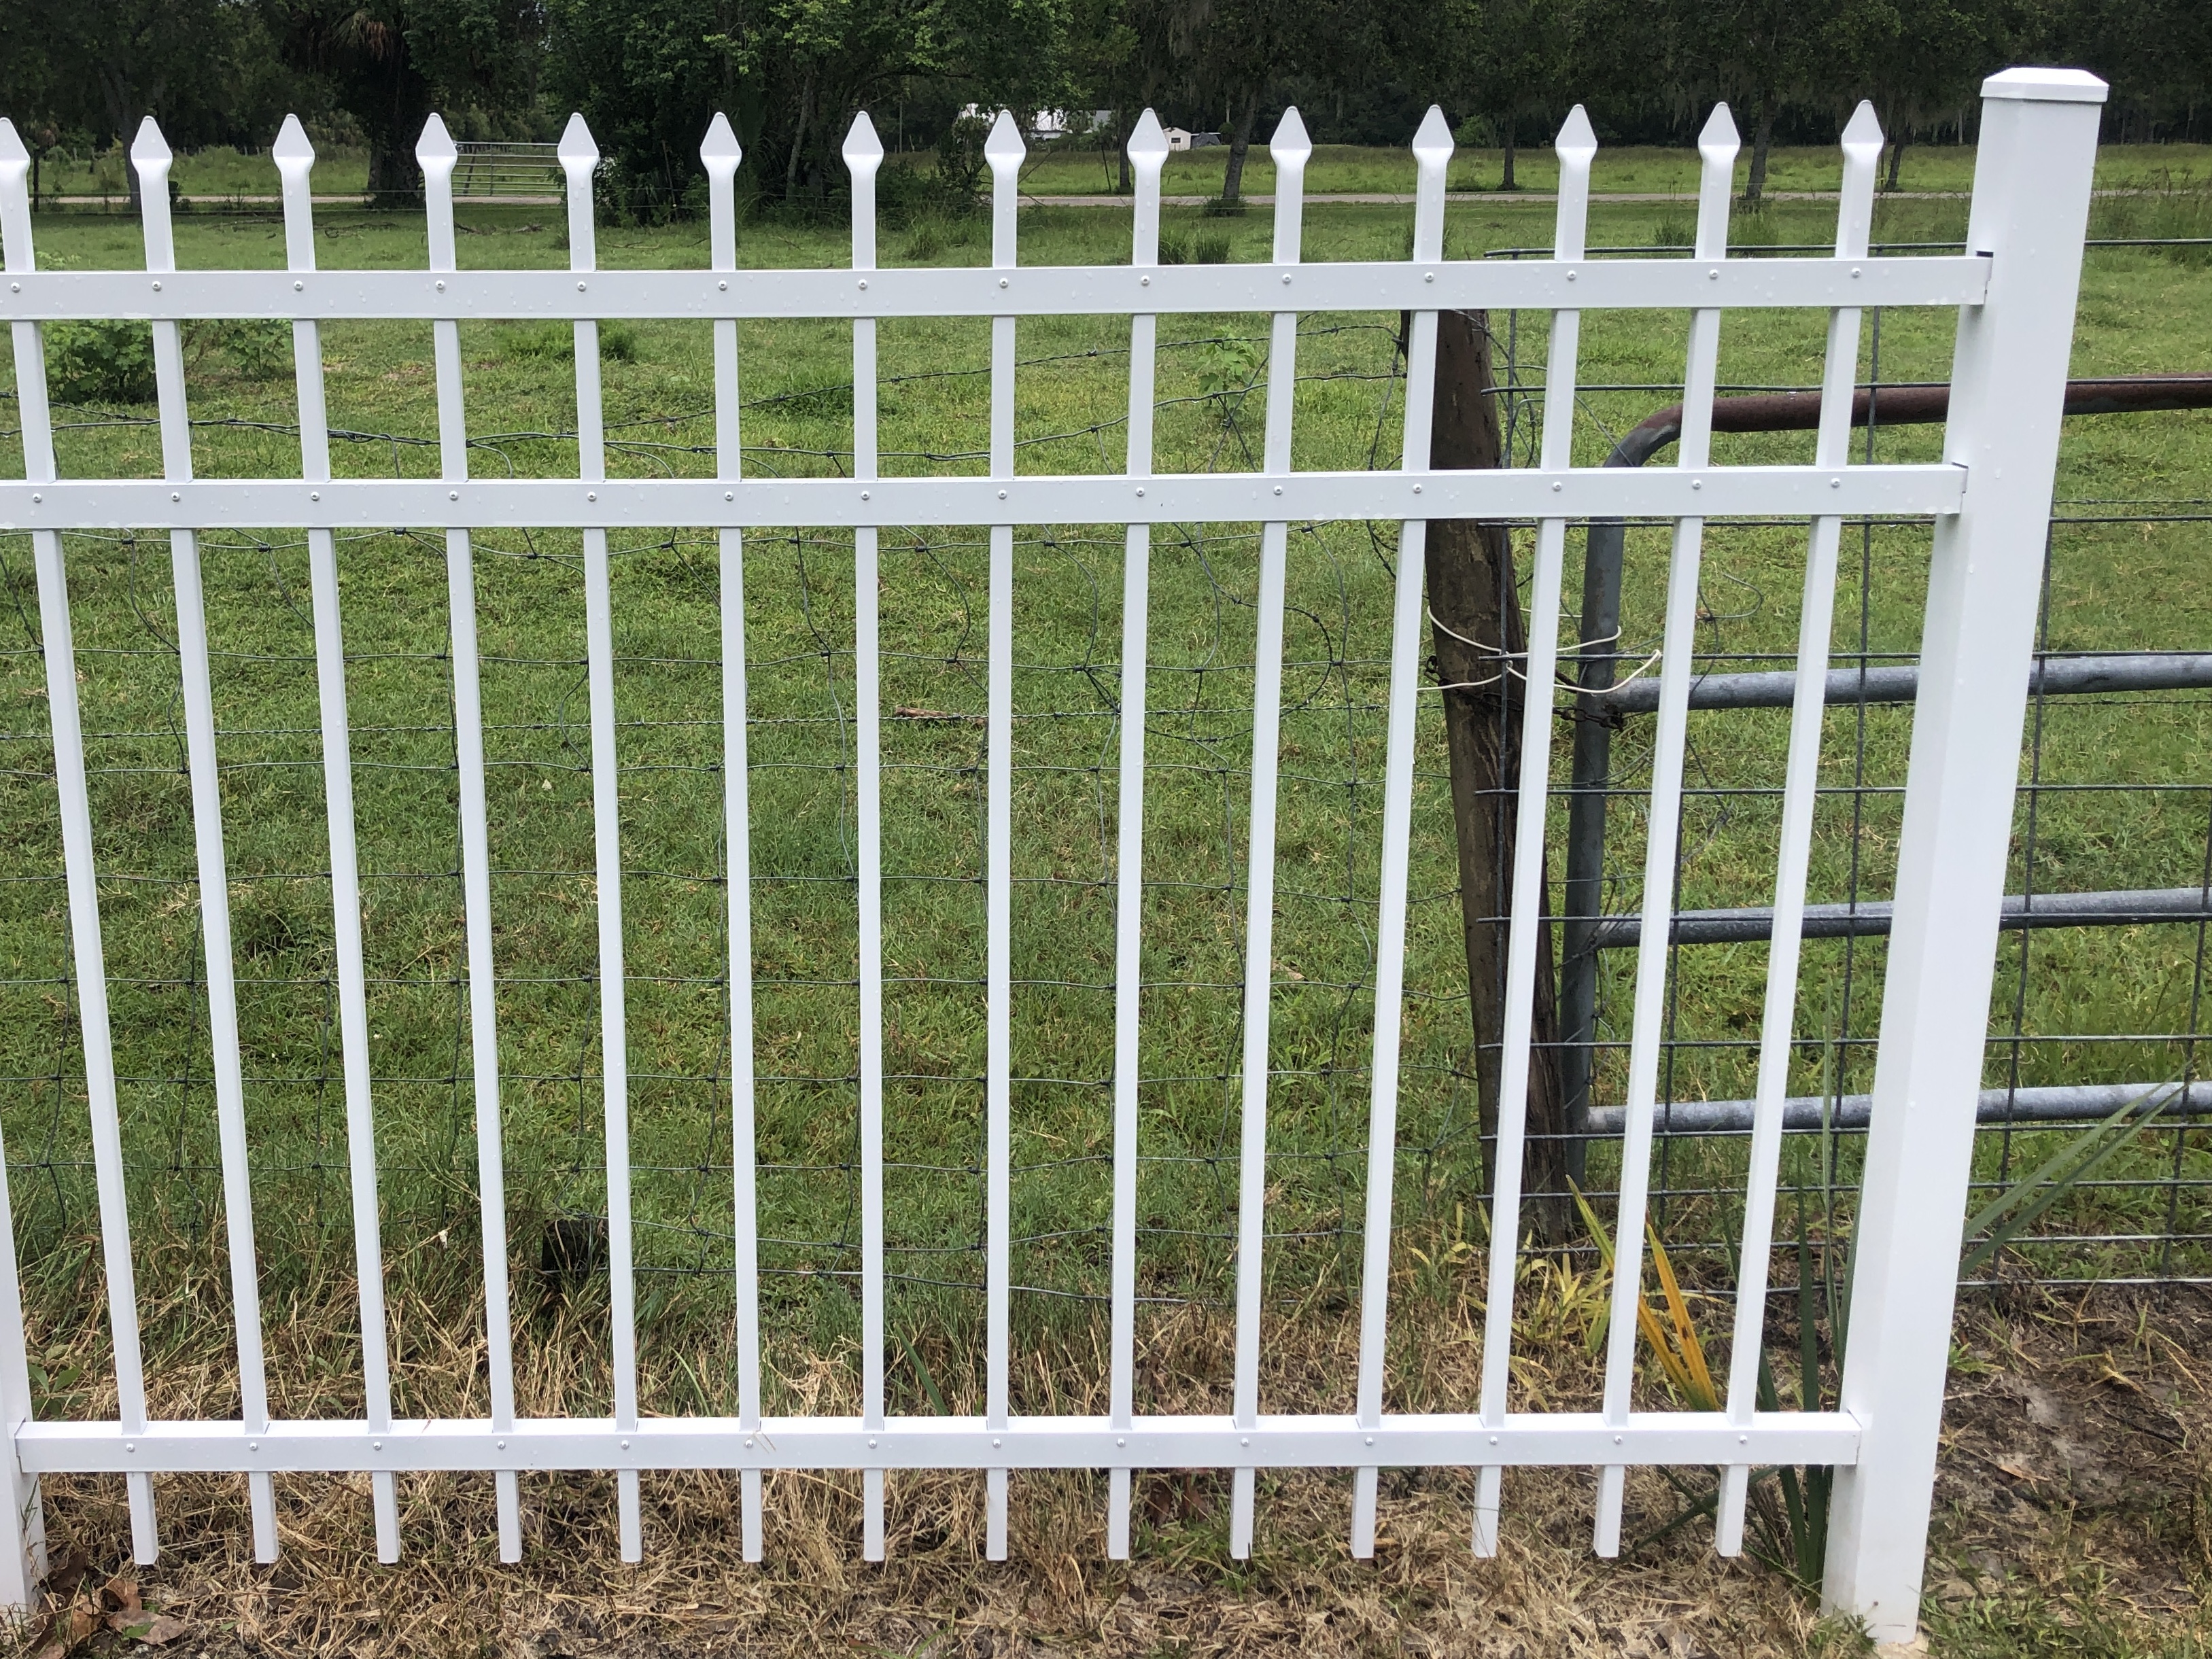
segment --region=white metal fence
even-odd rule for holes
[[[1442,255],[1449,143],[1433,110],[1413,143],[1420,182],[1410,260],[1308,265],[1299,258],[1306,140],[1294,111],[1274,142],[1273,258],[1265,264],[1160,265],[1159,178],[1167,143],[1148,113],[1131,146],[1138,186],[1129,267],[1023,268],[1017,264],[1017,173],[1022,145],[1002,115],[987,147],[994,179],[988,268],[879,270],[874,180],[884,153],[866,117],[846,140],[854,218],[850,273],[738,269],[733,182],[740,156],[726,121],[716,119],[702,150],[711,187],[711,269],[600,272],[595,265],[591,179],[598,155],[580,118],[559,148],[568,187],[570,270],[461,271],[453,233],[454,146],[434,118],[419,149],[428,193],[429,270],[318,271],[309,197],[313,150],[289,121],[274,152],[283,177],[289,270],[179,272],[165,187],[170,155],[150,121],[132,151],[144,188],[144,272],[38,271],[25,155],[0,123],[0,230],[13,329],[26,480],[0,483],[0,529],[33,535],[76,957],[118,1415],[106,1421],[38,1420],[32,1407],[13,1232],[0,1189],[0,1413],[10,1430],[0,1601],[22,1605],[44,1567],[39,1477],[64,1472],[126,1476],[136,1554],[155,1553],[155,1477],[181,1471],[244,1473],[260,1559],[277,1550],[271,1477],[282,1472],[369,1472],[380,1559],[399,1554],[394,1477],[402,1471],[493,1471],[502,1559],[520,1557],[519,1475],[526,1470],[615,1470],[623,1554],[641,1550],[640,1470],[734,1469],[741,1474],[745,1553],[757,1559],[764,1471],[863,1471],[866,1554],[884,1554],[884,1473],[902,1468],[987,1472],[988,1553],[1006,1553],[1008,1471],[1109,1470],[1109,1553],[1128,1551],[1133,1470],[1234,1470],[1231,1549],[1249,1553],[1256,1470],[1356,1471],[1349,1535],[1354,1554],[1372,1553],[1379,1469],[1449,1465],[1477,1470],[1474,1546],[1493,1552],[1507,1466],[1581,1466],[1598,1471],[1595,1547],[1618,1551],[1626,1468],[1637,1464],[1723,1468],[1717,1546],[1741,1548],[1747,1490],[1755,1468],[1806,1464],[1839,1469],[1826,1590],[1879,1636],[1914,1626],[2035,601],[2103,85],[2072,71],[2013,70],[1987,87],[1967,252],[1955,258],[1869,257],[1875,162],[1881,137],[1863,106],[1845,138],[1833,258],[1733,262],[1724,256],[1736,137],[1724,107],[1700,137],[1701,183],[1693,258],[1589,260],[1583,252],[1595,143],[1578,109],[1562,132],[1554,257],[1504,264]],[[1109,1411],[1097,1417],[1018,1417],[1009,1410],[1010,917],[1014,526],[1126,526],[1120,867],[1141,868],[1147,553],[1163,521],[1262,524],[1249,844],[1274,847],[1287,526],[1318,519],[1402,525],[1395,567],[1357,1405],[1350,1415],[1270,1415],[1261,1411],[1262,1258],[1274,862],[1249,861],[1242,1070],[1233,1409],[1221,1417],[1133,1413],[1139,885],[1117,888]],[[1541,848],[1567,524],[1596,516],[1670,520],[1674,527],[1602,1409],[1584,1414],[1508,1410],[1524,1109],[1544,870],[1523,855],[1513,877],[1502,1097],[1480,1401],[1442,1414],[1385,1411],[1385,1327],[1415,728],[1424,623],[1421,554],[1426,520],[1514,518],[1538,525],[1529,617],[1517,844]],[[752,1029],[743,576],[746,530],[791,525],[849,527],[855,538],[862,1409],[855,1417],[762,1415],[750,1043]],[[636,1367],[609,529],[691,526],[719,532],[734,1044],[738,1413],[733,1419],[641,1416]],[[471,529],[567,526],[582,532],[587,639],[612,1311],[613,1415],[605,1420],[519,1418],[515,1407]],[[884,1409],[883,934],[877,537],[883,526],[988,525],[986,1409],[981,1417],[891,1416]],[[268,1413],[212,695],[196,532],[224,524],[307,527],[334,906],[345,1108],[358,1262],[366,1415],[360,1420],[276,1420]],[[490,1414],[483,1419],[393,1417],[335,534],[375,526],[446,527]],[[1702,527],[1709,518],[1792,517],[1810,522],[1757,1103],[1725,1409],[1711,1413],[1632,1410],[1643,1212],[1648,1188]],[[148,1419],[63,532],[107,526],[167,530],[171,539],[242,1413],[238,1421]],[[1846,516],[1931,515],[1936,522],[1894,931],[1839,1411],[1754,1409],[1839,526]],[[808,480],[739,477],[738,319],[835,319],[853,327],[854,476]],[[1553,316],[1540,464],[1486,474],[1427,466],[1437,310],[1547,309]],[[1156,319],[1164,313],[1273,315],[1263,458],[1257,472],[1155,475],[1152,467]],[[574,480],[471,479],[459,324],[509,318],[574,323],[580,464]],[[437,481],[332,479],[319,328],[344,319],[421,319],[434,326],[441,476]],[[1402,470],[1293,471],[1293,361],[1300,313],[1399,309],[1411,315]],[[1128,447],[1125,472],[1036,476],[1015,466],[1017,318],[1090,313],[1129,319]],[[710,321],[718,476],[611,480],[605,473],[598,329],[604,319]],[[878,323],[886,318],[991,319],[988,477],[880,477],[877,443]],[[196,480],[180,325],[210,317],[289,319],[298,383],[300,478]],[[1679,462],[1668,468],[1607,471],[1570,465],[1579,320],[1585,309],[1656,308],[1692,315]],[[151,319],[164,474],[158,481],[64,480],[57,477],[40,325],[77,319]],[[1813,465],[1713,466],[1709,411],[1723,314],[1737,307],[1818,307],[1830,315],[1820,441]],[[1960,308],[1950,428],[1940,464],[1850,465],[1845,442],[1863,309]]]

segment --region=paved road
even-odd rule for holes
[[[1553,204],[1559,199],[1553,192],[1449,192],[1446,199],[1451,203],[1504,205]],[[1418,198],[1412,193],[1309,193],[1303,198],[1307,204],[1413,204]],[[1614,204],[1696,203],[1699,198],[1696,191],[1592,193],[1589,198],[1593,204]],[[1127,206],[1130,198],[1110,195],[1024,195],[1024,204],[1081,207]],[[1769,191],[1765,198],[1775,201],[1833,201],[1839,198],[1837,191]],[[1888,192],[1884,200],[1966,199],[1970,191]],[[1216,198],[1205,196],[1163,196],[1164,204],[1199,207]],[[1246,194],[1242,199],[1251,206],[1273,205],[1273,194]]]

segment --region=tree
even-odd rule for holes
[[[1516,166],[1518,141],[1525,122],[1553,120],[1571,102],[1580,18],[1575,7],[1563,0],[1471,0],[1461,33],[1461,76],[1468,104],[1490,118],[1504,151],[1499,189],[1517,190]]]
[[[154,117],[172,144],[259,141],[274,130],[291,88],[281,70],[273,68],[259,13],[250,0],[18,0],[0,10],[0,106],[13,116],[36,162],[67,131],[81,132],[98,144],[130,142],[146,117]],[[134,202],[139,187],[136,169],[124,169]]]
[[[1340,20],[1325,0],[1132,0],[1130,20],[1162,68],[1163,91],[1206,108],[1222,107],[1227,112],[1229,149],[1222,197],[1224,203],[1241,200],[1242,179],[1261,105],[1273,87],[1301,73],[1309,64],[1330,61],[1329,42]]]
[[[1898,189],[1902,155],[1912,132],[1971,104],[1981,79],[2008,60],[2011,49],[2009,20],[1985,0],[1853,0],[1842,13],[1837,34],[1848,83],[1837,88],[1849,101],[1863,95],[1874,103],[1890,148],[1885,189]]]
[[[1127,195],[1132,184],[1126,144],[1139,112],[1154,102],[1163,69],[1146,50],[1146,41],[1128,19],[1127,0],[1073,0],[1068,10],[1063,59],[1067,66],[1071,108],[1083,112],[1111,111],[1111,122],[1096,136],[1101,146],[1110,146],[1118,161],[1118,190]]]
[[[2212,9],[2198,0],[2052,0],[2032,13],[2032,27],[2023,30],[2039,60],[2087,68],[2112,82],[2113,94],[2106,112],[2106,132],[2124,143],[2190,134],[2212,77]]]
[[[543,14],[538,0],[264,0],[270,30],[287,64],[326,79],[337,103],[354,116],[368,143],[368,186],[374,201],[395,204],[419,198],[420,183],[412,150],[431,112],[465,105],[496,109],[517,107],[535,88],[543,33]]]
[[[789,198],[821,196],[842,173],[837,149],[852,116],[866,105],[890,100],[907,82],[927,79],[962,88],[976,104],[1032,110],[1067,87],[1063,51],[1067,0],[788,0],[762,8],[728,0],[551,0],[548,92],[585,114],[609,160],[610,187],[634,207],[679,197],[696,173],[698,139],[716,109],[729,112],[746,153],[745,169],[756,189]]]
[[[1743,200],[1754,205],[1762,200],[1776,118],[1784,106],[1814,92],[1816,78],[1827,73],[1838,52],[1838,0],[1698,0],[1683,5],[1674,16],[1674,65],[1669,79],[1677,94],[1698,106],[1724,98],[1752,122],[1752,151]]]

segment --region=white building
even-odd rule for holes
[[[1188,131],[1176,127],[1164,128],[1164,134],[1171,152],[1186,151],[1191,148],[1192,135]]]
[[[1079,111],[1042,110],[1035,113],[1028,131],[1031,137],[1042,139],[1054,138],[1074,133],[1094,131],[1110,125],[1115,112],[1109,110]],[[989,119],[997,113],[971,103],[963,110],[963,118]]]

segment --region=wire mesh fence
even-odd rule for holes
[[[917,1398],[970,1388],[982,1314],[984,540],[980,532],[883,537],[887,1270],[902,1382]],[[762,1267],[771,1322],[832,1345],[850,1334],[859,1268],[852,538],[821,532],[747,537]],[[711,538],[672,534],[614,548],[640,1323],[726,1302],[732,1234],[718,587]],[[1256,529],[1191,525],[1155,536],[1140,1179],[1140,1317],[1225,1304],[1232,1282]],[[1050,1325],[1106,1296],[1120,538],[1030,532],[1017,542],[1014,1279],[1021,1317]],[[1270,1114],[1270,1293],[1280,1304],[1341,1310],[1357,1298],[1393,525],[1300,526],[1291,535]],[[388,1274],[408,1322],[454,1340],[452,1289],[474,1279],[474,1156],[442,543],[404,532],[341,538]],[[512,1237],[542,1304],[585,1297],[605,1257],[581,560],[567,532],[482,533],[477,539]],[[296,532],[234,531],[204,537],[251,1127],[270,1306],[349,1255],[307,544]],[[220,1310],[221,1198],[177,672],[164,538],[67,538],[137,1249],[177,1319]],[[0,1081],[27,1274],[96,1303],[88,1138],[27,538],[3,534],[6,941]],[[2212,891],[2206,695],[2038,696],[2031,711],[2012,893],[2195,884]],[[2195,1080],[2204,967],[2203,921],[2005,936],[1985,1084]],[[1481,1230],[1486,1192],[1449,792],[1435,720],[1417,768],[1398,1215],[1427,1261],[1448,1262]],[[1763,947],[1677,945],[1654,1220],[1671,1254],[1698,1272],[1724,1272],[1743,1186],[1742,1138],[1668,1127],[1671,1107],[1752,1092]],[[2191,610],[2160,602],[2212,516],[2188,483],[2157,501],[2071,494],[2052,522],[2042,647],[2046,655],[2203,645]],[[2044,1282],[2209,1279],[2204,1134],[2190,1118],[2160,1122],[2002,1257],[1993,1272]],[[1784,715],[1747,709],[1695,716],[1678,888],[1684,909],[1769,902]],[[1911,708],[1832,708],[1811,897],[1846,905],[1887,898]],[[1300,332],[1300,465],[1397,464],[1401,361],[1389,318],[1308,319]],[[746,338],[748,472],[841,474],[849,466],[852,386],[833,366],[845,337],[828,325]],[[1083,319],[1024,328],[1019,445],[1059,471],[1118,466],[1127,346]],[[1256,466],[1261,319],[1234,319],[1160,347],[1163,470]],[[1709,526],[1700,669],[1723,672],[1790,661],[1802,526]],[[912,354],[940,365],[884,377],[885,471],[981,471],[988,374],[981,328],[943,327]],[[425,402],[428,331],[329,329],[333,356],[359,362],[362,406],[420,416],[348,425],[346,382],[334,383],[342,472],[433,476],[436,434]],[[1807,942],[1799,1023],[1802,1093],[1863,1093],[1870,1079],[1883,946],[1863,936]],[[1846,572],[1838,666],[1909,665],[1917,644],[1924,522],[1855,525],[1856,572]],[[472,440],[477,471],[574,476],[573,412],[548,408],[528,379],[559,347],[514,325],[464,331],[489,386],[526,416]],[[610,463],[637,476],[708,476],[714,432],[702,393],[686,392],[679,351],[647,341],[659,370],[623,412],[609,408]],[[203,474],[271,477],[289,470],[287,398],[210,362],[194,441]],[[1856,1135],[1796,1136],[1784,1158],[1785,1231],[1825,1243],[1848,1236]],[[157,465],[150,415],[124,406],[63,410],[65,472],[143,476]],[[1630,337],[1579,395],[1598,454],[1680,383],[1637,371],[1645,347]],[[1632,912],[1649,739],[1620,716],[1607,915]],[[1542,391],[1540,319],[1492,319],[1509,453],[1526,461]],[[1864,375],[1870,386],[1941,379],[1948,336],[1923,320],[1877,325]],[[1633,526],[1619,653],[1632,666],[1656,647],[1664,540]],[[1595,1104],[1619,1099],[1629,953],[1604,957],[1600,981]],[[1995,1189],[2031,1170],[2073,1129],[1998,1121],[1977,1163]],[[720,1401],[727,1389],[703,1362],[647,1364],[647,1382],[688,1407]],[[1932,453],[1930,430],[1866,435],[1869,456]],[[1615,1162],[1604,1139],[1590,1144],[1585,1187],[1601,1214]]]
[[[2212,846],[2204,768],[2208,689],[2188,589],[2208,514],[2197,459],[2163,413],[2071,423],[2047,545],[2008,899],[1981,1102],[1972,1210],[2034,1179],[2116,1109],[2162,1102],[2154,1128],[2067,1186],[2034,1225],[1968,1279],[2059,1285],[2203,1283],[2209,1267],[2201,1038]],[[1804,1135],[1784,1158],[1784,1215],[1796,1204],[1800,1238],[1844,1237],[1879,1027],[1887,902],[1911,718],[1911,691],[1869,691],[1871,678],[1912,683],[1926,543],[1923,526],[1862,520],[1839,592],[1810,900],[1832,926],[1807,930],[1792,1091],[1819,1108],[1793,1114]],[[1668,1249],[1727,1273],[1734,1175],[1725,1141],[1747,1136],[1759,1035],[1754,988],[1765,959],[1755,908],[1770,903],[1737,864],[1780,792],[1765,761],[1786,722],[1786,699],[1693,696],[1692,730],[1669,978],[1655,1207]],[[1639,537],[1646,570],[1664,569],[1664,538],[1632,526],[1620,637],[1598,642],[1625,674],[1612,706],[1589,697],[1569,716],[1614,728],[1595,959],[1596,1021],[1588,1048],[1594,1124],[1617,1132],[1632,971],[1648,773],[1650,698],[1635,695],[1658,641],[1656,590],[1636,595]],[[1794,611],[1742,526],[1708,540],[1697,673],[1714,692],[1795,662]],[[1861,384],[1878,394],[1859,440],[1865,459],[1933,459],[1935,431],[1882,428],[1881,388],[1937,383],[1942,369],[1921,338],[1890,339],[1873,313]],[[1513,454],[1532,459],[1543,392],[1522,317],[1498,327],[1503,424]],[[1677,397],[1676,383],[1623,380],[1582,390],[1608,442]],[[2124,260],[2199,263],[2196,240],[2130,237],[2091,241],[2088,270]],[[2026,919],[2039,905],[2074,912],[2059,931]],[[1957,241],[1877,244],[1877,252],[1957,250]],[[1730,250],[1755,258],[1808,251],[1772,243]],[[1778,382],[1722,388],[1749,394],[1802,390]]]
[[[858,1277],[852,544],[850,532],[753,535],[746,539],[762,1267],[779,1314],[842,1334]],[[986,541],[981,532],[884,536],[887,1212],[894,1328],[980,1329],[982,1291],[982,659]],[[1038,1318],[1104,1297],[1121,538],[1033,532],[1018,541],[1015,1280]],[[614,549],[639,1271],[710,1303],[731,1267],[730,1017],[721,823],[720,592],[712,538],[670,534]],[[407,532],[342,537],[380,1162],[393,1305],[457,1313],[442,1293],[473,1250],[472,1101],[443,546]],[[1256,528],[1191,526],[1155,538],[1144,1250],[1148,1306],[1225,1304],[1233,1237]],[[477,539],[510,1209],[525,1275],[549,1302],[586,1295],[605,1262],[580,562],[573,535],[488,532]],[[304,537],[210,532],[203,538],[233,884],[248,1115],[270,1297],[348,1259],[349,1202]],[[1273,1212],[1290,1283],[1355,1295],[1393,526],[1306,526],[1292,536],[1282,844],[1275,1165],[1285,1201]],[[73,535],[68,541],[133,1210],[151,1283],[175,1283],[221,1237],[219,1176],[165,537]],[[84,1264],[94,1210],[27,539],[0,537],[13,632],[7,1127],[28,1274],[65,1282]],[[1256,465],[1265,333],[1199,332],[1161,345],[1161,439],[1197,467]],[[1352,465],[1395,463],[1400,368],[1395,330],[1382,320],[1321,319],[1302,332],[1300,400],[1325,403]],[[1464,982],[1418,1002],[1409,1063],[1427,1079],[1405,1122],[1415,1164],[1471,1194],[1480,1159],[1467,1090]],[[884,377],[885,469],[981,471],[981,363]],[[848,465],[852,386],[836,379],[756,390],[746,402],[748,471],[837,474]],[[1118,465],[1127,345],[1025,355],[1023,368],[1096,412],[1018,438]],[[712,413],[699,403],[608,422],[610,453],[641,473],[709,474]],[[79,409],[57,421],[69,471],[128,473],[149,417],[127,409]],[[194,422],[203,475],[260,470],[292,430],[280,412],[211,414]],[[574,435],[557,422],[472,441],[478,470],[573,470]],[[356,471],[422,477],[435,465],[428,431],[334,428]],[[1417,890],[1455,938],[1449,820],[1421,785],[1442,861]]]

